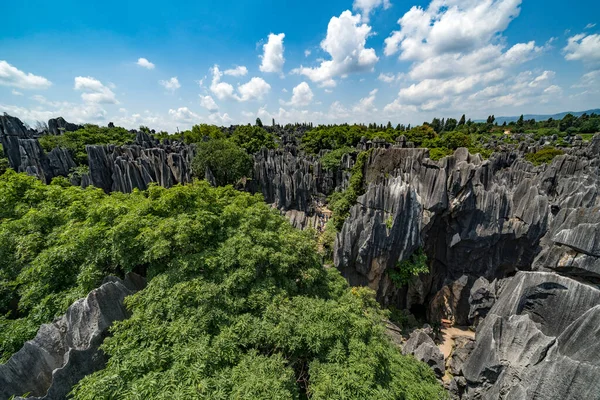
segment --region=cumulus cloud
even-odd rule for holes
[[[550,47],[553,38],[540,47],[533,41],[518,43],[509,48],[505,45],[506,41],[501,35],[513,19],[519,15],[521,0],[485,0],[481,1],[441,0],[432,0],[427,8],[413,7],[398,20],[400,28],[385,39],[384,53],[388,56],[397,55],[400,60],[411,61],[407,77],[414,82],[400,89],[398,98],[383,109],[389,112],[401,112],[430,111],[452,107],[461,108],[461,102],[469,98],[473,100],[489,95],[503,96],[502,90],[509,90],[508,82],[514,81],[514,69],[538,56]],[[394,75],[382,75],[379,80],[391,83]],[[540,83],[541,91],[535,91],[539,97],[549,85]]]
[[[567,46],[564,47],[565,59],[571,61],[576,60],[591,64],[596,64],[600,63],[600,34],[595,34],[589,35],[583,34],[579,34],[569,38]]]
[[[85,77],[79,76],[75,78],[74,90],[82,91],[81,97],[86,103],[95,104],[119,104],[114,93],[111,89],[104,85],[98,80],[92,77]]]
[[[209,95],[204,96],[200,95],[200,105],[206,109],[212,112],[213,111],[217,111],[218,107],[216,103],[213,98]]]
[[[238,66],[232,69],[225,70],[223,74],[236,77],[239,77],[247,75],[248,71],[248,69],[244,66]]]
[[[312,68],[300,66],[291,73],[306,75],[312,82],[317,82],[326,87],[335,87],[335,78],[345,76],[351,73],[371,71],[379,59],[374,49],[365,47],[367,38],[371,35],[371,27],[366,24],[361,24],[360,15],[354,15],[346,9],[339,17],[332,17],[328,25],[326,38],[321,43],[321,48],[330,55],[330,59],[321,61],[320,66]]]
[[[285,60],[283,53],[284,53],[284,48],[283,41],[285,37],[285,33],[275,34],[269,34],[267,43],[263,45],[263,55],[261,56],[262,62],[260,66],[260,71],[265,72],[270,72],[281,73]]]
[[[196,114],[186,107],[181,107],[176,109],[169,109],[168,113],[171,118],[175,121],[180,122],[185,122],[189,123],[197,121],[201,119],[200,115]]]
[[[38,76],[31,73],[26,73],[20,70],[3,60],[0,60],[0,85],[19,88],[20,89],[48,89],[52,84],[49,80],[41,76]]]
[[[145,58],[139,58],[136,64],[141,67],[151,70],[155,68],[155,64],[154,64]]]
[[[421,60],[449,53],[466,53],[485,46],[499,33],[505,30],[513,19],[519,15],[521,0],[485,0],[481,1],[441,0],[433,0],[426,10],[415,5],[402,17],[398,21],[401,29],[392,33],[385,41],[385,54],[389,56],[399,52],[402,60]]]
[[[306,49],[304,52],[305,57],[307,57],[311,55],[311,51],[312,50]]]
[[[179,82],[177,77],[172,77],[168,80],[161,80],[160,79],[159,84],[169,91],[173,92],[180,88],[181,86]]]
[[[369,94],[369,96],[360,99],[358,103],[353,107],[353,113],[363,113],[376,112],[377,110],[374,105],[375,98],[378,91],[378,89],[373,89]]]
[[[231,84],[221,81],[223,74],[216,64],[212,69],[213,76],[210,88],[211,92],[216,95],[218,99],[233,99],[242,102],[262,98],[270,91],[271,87],[264,79],[258,77],[254,77],[244,84],[238,86],[237,93]]]
[[[385,9],[389,9],[391,6],[390,0],[354,0],[353,4],[353,8],[362,12],[362,19],[364,22],[368,22],[370,13],[375,9],[381,6]]]
[[[294,107],[298,107],[307,106],[312,102],[314,95],[310,87],[307,82],[303,82],[293,88],[293,92],[291,100],[289,102],[279,101],[283,105],[289,105]]]
[[[221,82],[221,78],[223,75],[216,64],[212,69],[213,78],[212,79],[210,89],[212,93],[216,95],[219,100],[227,99],[234,97],[234,88],[230,83]]]
[[[256,99],[262,99],[270,91],[271,87],[264,79],[257,77],[253,77],[250,81],[238,87],[239,96],[235,96],[238,101],[246,101]]]

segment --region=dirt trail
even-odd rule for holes
[[[443,354],[446,360],[448,358],[454,346],[455,338],[459,336],[466,336],[471,338],[475,338],[475,332],[471,331],[466,327],[459,327],[453,326],[453,327],[442,329],[443,340],[441,344],[438,346]]]

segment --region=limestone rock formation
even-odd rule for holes
[[[49,324],[42,325],[34,339],[27,342],[22,349],[13,355],[6,364],[0,365],[0,399],[7,399],[13,395],[21,395],[28,393],[35,398],[49,400],[65,399],[75,384],[86,375],[105,367],[106,358],[102,351],[98,348],[108,334],[108,330],[113,322],[128,318],[129,314],[122,301],[125,297],[145,287],[145,280],[134,274],[129,274],[124,281],[113,277],[106,279],[104,284],[70,306],[65,315]]]
[[[64,118],[60,117],[53,119],[48,120],[48,133],[52,135],[60,135],[66,132],[72,132],[82,128],[83,126],[67,122]]]
[[[445,369],[444,362],[444,356],[431,337],[422,330],[415,330],[404,345],[402,351],[403,354],[412,354],[415,358],[428,364],[440,379],[444,374]]]
[[[591,282],[598,277],[598,240],[595,235],[600,217],[596,207],[600,206],[600,162],[597,157],[592,157],[595,140],[589,146],[555,158],[551,164],[536,167],[522,158],[524,149],[496,152],[487,160],[458,148],[453,155],[434,162],[428,158],[427,150],[395,147],[374,149],[367,162],[364,171],[366,192],[351,209],[350,215],[336,239],[334,263],[353,285],[368,285],[377,291],[378,299],[384,304],[392,304],[399,308],[426,307],[426,314],[432,320],[447,318],[462,325],[471,322],[469,299],[472,285],[480,276],[490,281],[512,275],[521,270],[555,270],[563,274],[577,275]],[[428,256],[430,273],[422,275],[403,288],[394,287],[387,276],[390,268],[407,259],[420,245]],[[394,220],[391,231],[385,224]],[[397,228],[407,232],[394,232]]]
[[[477,330],[475,346],[461,369],[468,383],[463,399],[596,399],[600,398],[600,320],[600,290],[590,285],[552,273],[538,272],[519,272],[504,288],[499,298]]]
[[[107,145],[91,145],[86,147],[89,163],[89,176],[91,184],[102,189],[106,192],[117,191],[129,193],[135,189],[145,190],[152,181],[164,187],[170,187],[176,184],[191,182],[192,178],[191,164],[196,148],[180,143],[174,143],[158,144],[147,135],[140,132],[136,140],[136,144],[123,146]]]

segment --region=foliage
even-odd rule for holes
[[[455,152],[454,151],[444,147],[435,147],[429,149],[429,158],[432,160],[436,161],[442,159],[442,158],[453,154]]]
[[[184,142],[188,144],[195,143],[199,143],[207,138],[212,139],[224,139],[225,135],[222,130],[218,127],[214,125],[202,124],[194,125],[191,130],[185,131],[183,133]]]
[[[274,136],[261,127],[257,126],[242,125],[242,126],[237,127],[231,137],[232,141],[246,150],[248,153],[253,154],[265,147],[271,149],[276,147],[276,144],[274,140]]]
[[[546,147],[539,150],[534,153],[529,153],[525,155],[525,159],[530,162],[537,166],[550,163],[556,156],[564,154],[562,150],[556,148],[550,147]]]
[[[422,146],[423,142],[429,139],[434,139],[436,136],[436,132],[432,127],[427,124],[423,124],[423,125],[415,127],[406,132],[407,139],[412,142],[417,146]]]
[[[229,184],[234,184],[243,177],[247,177],[251,176],[253,164],[252,157],[245,152],[245,150],[229,140],[219,139],[198,143],[197,148],[197,152],[192,164],[193,171],[198,178],[203,179],[206,168],[209,168],[215,178],[217,185],[221,186]]]
[[[135,134],[130,132],[124,128],[118,127],[100,127],[96,125],[87,124],[83,128],[73,132],[65,132],[60,135],[44,135],[39,138],[39,142],[43,149],[48,152],[57,147],[62,147],[68,149],[77,165],[87,165],[88,161],[85,145],[102,145],[109,144],[120,145],[132,143],[135,138]]]
[[[356,162],[351,171],[351,175],[348,187],[344,192],[336,192],[330,196],[329,202],[329,206],[332,211],[332,220],[333,225],[337,231],[341,230],[346,219],[349,215],[350,209],[356,202],[357,198],[364,193],[364,186],[363,177],[365,164],[372,151],[370,150],[358,154]]]
[[[147,288],[125,299],[133,317],[114,324],[102,347],[109,357],[106,368],[86,377],[73,390],[74,399],[188,398],[193,399],[288,399],[309,397],[315,399],[379,398],[436,399],[445,395],[428,366],[400,353],[385,336],[382,321],[387,314],[377,306],[373,290],[365,288],[349,288],[337,270],[321,268],[313,235],[295,229],[260,197],[237,191],[230,187],[211,188],[205,181],[167,189],[153,185],[147,190],[107,195],[98,189],[44,185],[34,178],[8,170],[0,179],[0,306],[6,315],[0,319],[0,341],[3,360],[33,335],[40,323],[47,322],[102,281],[106,275],[145,270],[150,281]],[[17,300],[17,311],[11,306]]]
[[[0,144],[0,175],[2,175],[10,166],[9,161],[5,154],[4,153],[2,146]]]
[[[339,166],[342,158],[345,154],[352,153],[356,151],[354,148],[346,146],[329,152],[322,157],[321,158],[321,164],[326,171],[331,170],[337,169]]]
[[[398,262],[395,268],[388,271],[388,275],[394,284],[399,287],[407,284],[411,281],[413,277],[421,273],[428,273],[429,269],[427,263],[427,257],[423,250],[420,248],[406,260]]]
[[[370,129],[363,125],[351,125],[345,124],[339,125],[327,126],[323,125],[309,131],[302,137],[302,143],[305,150],[310,153],[316,154],[325,149],[334,150],[346,147],[355,147],[363,137],[369,140],[379,138],[392,143],[399,134],[395,129],[382,127],[378,128],[374,127]]]
[[[333,222],[333,219],[329,219],[325,225],[324,230],[318,238],[319,242],[319,246],[324,259],[326,263],[333,263],[333,257],[334,245],[337,231]]]

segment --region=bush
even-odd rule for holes
[[[541,149],[534,153],[529,153],[525,155],[525,159],[530,162],[536,166],[543,164],[548,164],[557,156],[565,153],[561,150],[556,148],[550,147],[545,148]]]
[[[229,184],[234,184],[244,177],[250,177],[252,173],[253,161],[251,156],[246,153],[244,149],[240,147],[228,140],[218,139],[220,140],[211,140],[204,142],[200,142],[197,146],[197,152],[192,164],[193,171],[198,178],[203,179],[205,174],[206,168],[210,169],[215,178],[217,186],[221,186]]]
[[[265,147],[271,149],[276,147],[273,135],[269,133],[264,129],[258,126],[253,126],[243,125],[236,128],[236,129],[230,139],[239,146],[245,149],[248,153],[253,154]]]
[[[332,222],[337,231],[341,230],[346,219],[349,215],[350,209],[356,202],[357,198],[364,193],[364,186],[363,177],[365,164],[373,149],[359,153],[356,162],[351,171],[351,175],[348,187],[344,192],[337,192],[330,196],[329,203],[330,208],[332,211]]]
[[[398,262],[395,268],[389,271],[388,274],[394,284],[399,287],[408,284],[413,278],[421,273],[428,273],[429,269],[427,263],[427,257],[423,250],[420,248],[406,260]]]
[[[346,146],[329,152],[323,156],[320,160],[324,170],[328,171],[329,170],[333,170],[338,168],[340,164],[342,158],[345,154],[352,153],[356,151],[354,148]]]
[[[62,147],[67,149],[71,154],[75,162],[79,165],[88,165],[87,153],[85,147],[87,145],[104,145],[108,144],[121,145],[132,143],[135,138],[135,134],[130,132],[124,128],[118,127],[108,128],[110,127],[100,127],[96,125],[87,124],[83,128],[73,132],[65,132],[61,135],[44,135],[39,138],[39,143],[47,153],[56,147]]]

